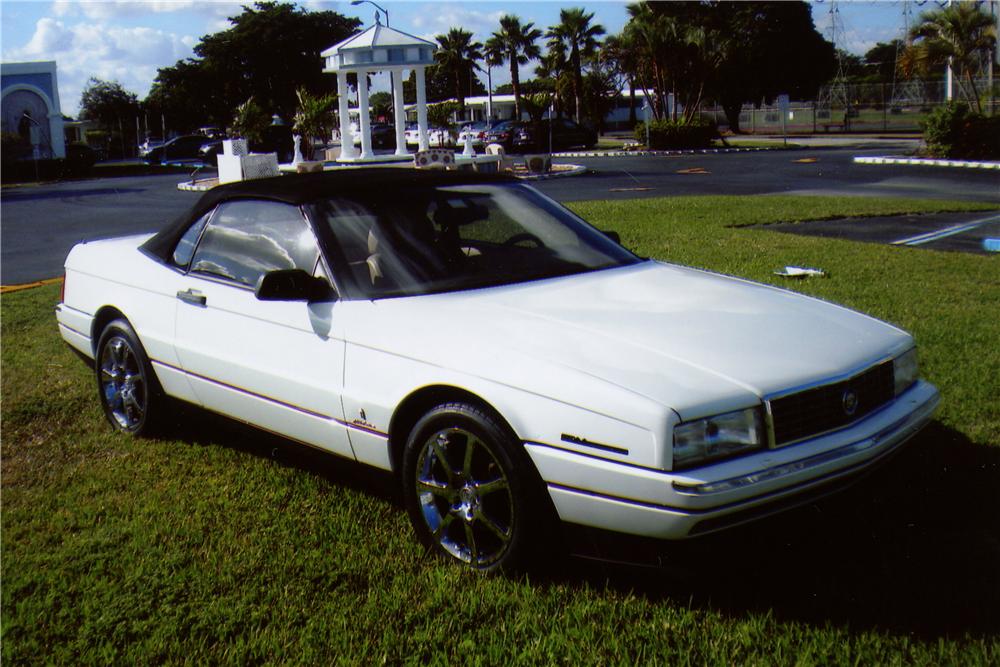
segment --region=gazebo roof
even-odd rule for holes
[[[371,49],[393,47],[425,47],[438,48],[435,43],[377,23],[359,34],[352,36],[324,50],[321,55],[325,58],[336,55],[342,51],[348,50]]]

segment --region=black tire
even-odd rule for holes
[[[532,564],[532,557],[541,550],[552,515],[551,502],[531,461],[507,425],[490,411],[467,403],[448,403],[431,409],[412,429],[404,450],[402,473],[405,504],[412,524],[420,540],[428,549],[477,571],[522,571]]]
[[[127,321],[119,318],[109,323],[101,333],[96,351],[94,366],[99,396],[106,418],[118,430],[135,436],[146,436],[155,432],[162,418],[164,410],[165,398],[146,354],[134,331]]]

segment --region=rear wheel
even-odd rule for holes
[[[108,421],[118,430],[135,435],[148,435],[153,431],[162,411],[164,399],[145,352],[129,323],[120,319],[107,324],[101,335],[97,347],[95,369],[100,400]]]
[[[436,407],[425,415],[412,430],[404,452],[403,483],[407,509],[416,533],[425,545],[442,555],[480,571],[515,570],[525,567],[540,545],[544,525],[550,516],[549,503],[533,466],[507,426],[495,415],[477,406],[463,403],[452,403]]]

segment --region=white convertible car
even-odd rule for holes
[[[940,397],[934,387],[918,378],[916,349],[910,334],[857,312],[791,292],[686,267],[639,258],[558,204],[512,179],[455,172],[360,168],[349,172],[278,177],[217,187],[203,196],[189,213],[157,234],[83,243],[70,251],[57,319],[62,338],[94,362],[99,399],[112,426],[130,434],[147,434],[171,419],[171,399],[180,399],[329,452],[396,473],[417,535],[429,546],[480,571],[523,566],[561,524],[672,541],[724,529],[803,502],[836,488],[889,456],[929,421]]]

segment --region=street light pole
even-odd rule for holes
[[[366,3],[373,5],[376,9],[381,11],[385,17],[385,24],[388,28],[389,24],[389,12],[385,9],[376,3],[371,0],[352,0],[350,4],[351,6],[355,6]]]

